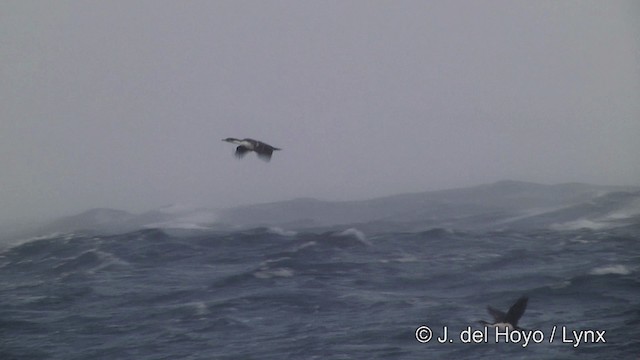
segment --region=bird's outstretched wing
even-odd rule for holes
[[[241,145],[236,148],[235,155],[239,159],[244,157],[246,154],[246,153],[250,151],[250,150],[245,147]]]
[[[272,155],[273,151],[271,149],[261,150],[260,152],[256,151],[258,157],[262,160],[268,162],[271,160]]]
[[[490,306],[488,306],[487,309],[488,313],[494,318],[494,323],[500,323],[505,322],[505,319],[507,315],[505,313]]]
[[[271,158],[274,150],[281,150],[265,143],[256,140],[256,144],[254,150],[257,154],[258,157],[262,160],[268,162]]]
[[[517,300],[510,308],[507,313],[504,319],[506,323],[507,322],[511,324],[515,327],[527,308],[528,298],[525,296],[523,296]]]

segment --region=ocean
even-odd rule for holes
[[[386,232],[366,233],[356,228],[298,231],[267,227],[233,231],[144,229],[115,235],[66,233],[26,240],[3,248],[0,253],[0,359],[474,359],[486,357],[516,359],[637,359],[640,355],[640,227],[617,229],[590,229],[521,231],[457,231],[440,228],[417,232]],[[492,327],[485,331],[479,320],[491,320],[486,305],[505,311],[522,295],[530,297],[527,308],[519,323],[523,333],[497,333]]]

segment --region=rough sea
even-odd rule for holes
[[[440,228],[412,233],[393,232],[365,233],[355,228],[328,231],[292,232],[275,227],[238,231],[168,231],[148,229],[117,235],[101,236],[72,233],[31,239],[0,250],[0,359],[421,359],[638,359],[640,352],[640,228],[620,230],[586,230],[510,232],[459,232]],[[522,295],[530,297],[527,310],[519,321],[524,333],[497,334],[494,328],[484,329],[479,320],[492,320],[486,309],[488,304],[505,312]]]

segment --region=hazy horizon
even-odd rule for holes
[[[396,194],[464,187],[509,180],[553,184],[577,182],[599,185],[640,186],[640,101],[640,5],[633,1],[510,2],[504,1],[442,2],[407,1],[403,2],[190,1],[182,2],[140,0],[135,2],[5,1],[0,4],[2,50],[0,96],[0,223],[58,217],[100,207],[139,212],[174,203],[216,208],[308,197],[329,200],[356,200]],[[260,139],[281,149],[268,164],[251,154],[239,161],[233,156],[234,146],[220,140],[228,137]]]
[[[514,183],[547,186],[578,185],[592,186],[596,188],[602,187],[610,190],[617,191],[610,188],[631,188],[635,189],[640,188],[640,185],[627,185],[623,184],[615,185],[606,185],[577,182],[558,183],[550,184],[524,181],[520,180],[505,179],[489,183],[473,184],[467,186],[449,187],[437,189],[422,190],[376,195],[359,198],[345,199],[332,199],[306,196],[257,202],[238,203],[230,206],[200,205],[179,202],[163,204],[150,208],[133,210],[129,209],[98,206],[94,206],[81,209],[76,209],[67,213],[62,213],[39,219],[31,218],[24,221],[15,221],[12,223],[1,224],[9,227],[18,225],[18,229],[25,228],[33,228],[33,225],[39,226],[48,224],[55,221],[91,212],[96,210],[119,211],[123,211],[133,215],[142,215],[158,211],[179,214],[203,211],[224,211],[254,206],[284,203],[291,201],[302,200],[317,201],[330,203],[333,202],[343,202],[347,203],[379,199],[390,197],[414,194],[435,193],[442,191],[450,191],[463,190],[495,185],[499,186],[509,183]]]

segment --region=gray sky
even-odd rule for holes
[[[0,9],[0,222],[33,217],[65,215],[98,206],[141,211],[172,203],[212,207],[305,197],[344,200],[471,185],[507,179],[552,183],[579,181],[600,184],[640,185],[640,4],[636,1],[129,1],[43,1],[3,0]],[[268,164],[252,155],[238,162],[233,156],[234,146],[220,140],[227,137],[252,137],[282,148]]]

